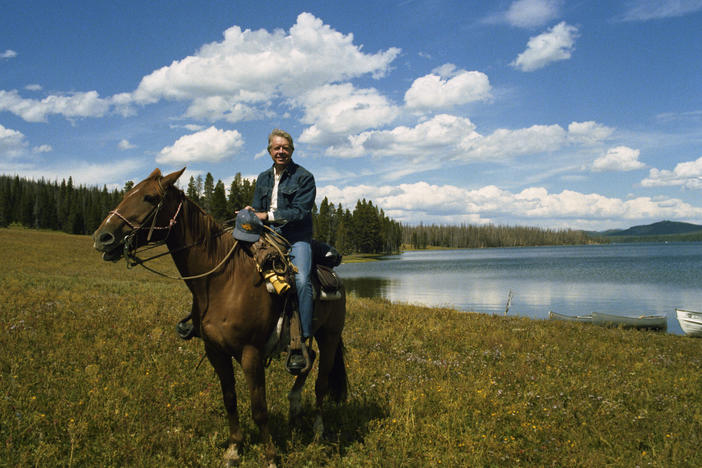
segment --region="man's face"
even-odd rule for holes
[[[279,136],[274,136],[271,141],[269,152],[276,167],[282,169],[291,161],[293,150],[286,138]]]

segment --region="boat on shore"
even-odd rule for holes
[[[702,337],[702,312],[680,309],[676,308],[676,317],[683,331],[687,336]]]
[[[630,328],[658,330],[667,330],[667,317],[664,315],[641,315],[637,316],[623,315],[618,315],[599,312],[592,312],[592,323],[603,326]]]
[[[586,323],[591,323],[602,326],[658,330],[667,330],[667,317],[664,315],[643,315],[637,316],[609,314],[600,312],[594,312],[590,315],[566,315],[550,311],[549,314],[549,319],[556,320]],[[702,320],[702,313],[699,318]],[[699,326],[702,327],[702,321]]]
[[[576,316],[561,314],[551,311],[549,311],[549,319],[553,320],[570,321],[578,322],[591,323],[592,321],[592,315],[574,315]]]

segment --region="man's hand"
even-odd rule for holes
[[[268,213],[266,212],[258,212],[253,208],[251,206],[247,206],[243,209],[252,211],[261,221],[267,221],[268,219]]]

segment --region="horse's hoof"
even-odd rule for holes
[[[315,419],[313,427],[314,437],[314,441],[318,443],[323,441],[324,429],[323,418],[318,414]]]
[[[226,451],[224,455],[224,462],[223,466],[226,468],[234,467],[239,465],[241,461],[241,458],[238,451],[238,447],[235,445],[230,445]]]

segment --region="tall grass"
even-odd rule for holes
[[[412,306],[350,297],[345,335],[351,392],[348,403],[327,407],[327,441],[313,444],[310,415],[300,429],[287,427],[287,392],[293,381],[278,360],[268,370],[267,391],[274,438],[282,466],[702,466],[702,340],[672,335],[468,313]],[[0,247],[3,263],[0,278],[0,466],[218,466],[227,431],[218,382],[208,362],[196,368],[202,354],[201,341],[182,342],[176,337],[173,324],[189,310],[189,294],[184,284],[100,260],[88,237],[18,229],[0,229]],[[237,386],[246,444],[242,466],[259,466],[264,460],[241,371],[237,369]],[[308,383],[304,402],[311,409],[314,387]],[[169,259],[163,259],[156,268],[174,272]]]

